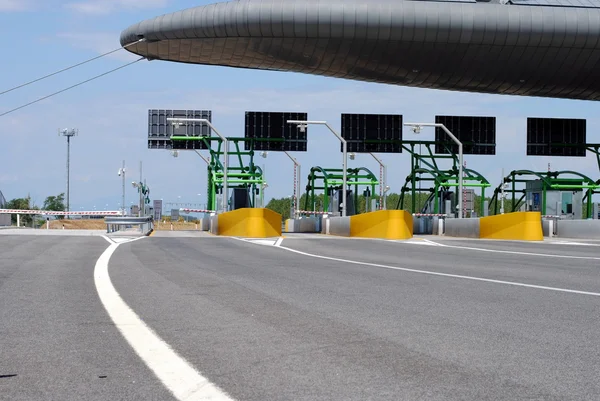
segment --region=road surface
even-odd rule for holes
[[[358,240],[296,234],[279,241],[249,241],[195,234],[186,238],[183,234],[147,237],[131,242],[126,238],[114,238],[118,245],[100,236],[0,236],[0,400],[196,400],[208,394],[216,400],[600,400],[600,341],[600,247],[591,241],[530,243],[492,241],[415,239],[408,241]]]

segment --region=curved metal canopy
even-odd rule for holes
[[[476,2],[389,0],[350,1],[346,0],[244,0],[226,2],[192,8],[141,22],[126,29],[121,36],[121,44],[126,45],[141,39],[146,40],[128,47],[129,51],[147,58],[177,62],[296,72],[416,87],[486,93],[596,100],[600,97],[600,11],[597,0],[579,0],[579,7],[561,5],[565,0],[523,0]]]

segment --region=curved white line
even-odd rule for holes
[[[104,237],[110,244],[97,261],[95,266],[94,277],[96,288],[101,301],[110,317],[119,331],[142,360],[178,401],[198,401],[202,400],[225,401],[232,401],[233,399],[203,376],[189,363],[177,353],[149,327],[135,313],[122,299],[112,284],[108,271],[108,265],[110,258],[121,243],[115,243],[106,237]],[[140,237],[129,242],[144,238]]]

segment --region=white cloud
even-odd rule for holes
[[[34,1],[28,0],[0,0],[0,12],[6,12],[27,11],[32,10],[36,5]]]
[[[91,32],[87,33],[79,32],[56,33],[56,37],[65,40],[75,47],[95,52],[93,53],[102,54],[107,53],[120,47],[119,37],[119,33],[103,32]],[[132,61],[140,57],[125,50],[120,50],[107,56],[114,59],[125,61]]]
[[[106,15],[114,12],[158,8],[165,7],[171,0],[88,0],[86,1],[81,1],[68,3],[64,6],[76,12],[93,15]]]

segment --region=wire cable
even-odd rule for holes
[[[145,57],[141,57],[141,58],[126,64],[120,66],[116,68],[99,75],[93,77],[66,88],[23,105],[0,114],[0,118],[6,115],[49,98],[77,87],[114,72],[145,59]]]
[[[0,96],[13,91],[24,87],[48,78],[88,63],[90,62],[109,55],[145,40],[144,38],[139,40],[128,44],[122,47],[113,50],[92,58],[79,63],[60,70],[36,79],[25,83],[7,90],[0,92]]]

